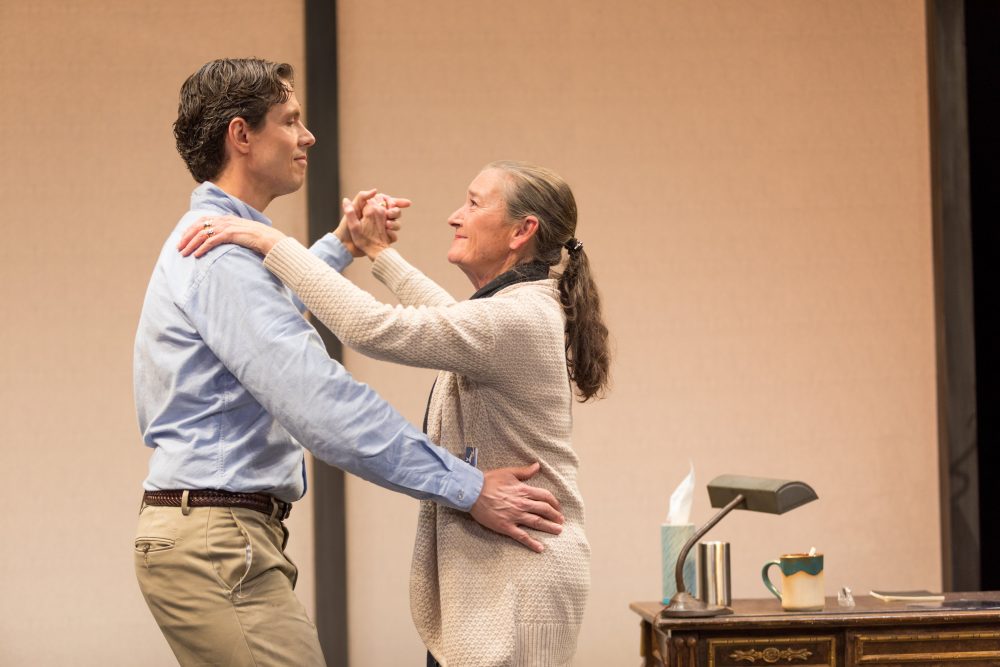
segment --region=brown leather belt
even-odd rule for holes
[[[262,493],[240,493],[217,490],[191,490],[187,492],[187,507],[236,507],[254,510],[284,520],[290,515],[292,504],[287,502],[279,500],[270,495]],[[179,490],[144,491],[143,502],[148,505],[155,506],[181,507],[185,491]]]

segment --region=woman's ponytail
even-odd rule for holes
[[[588,258],[583,249],[583,243],[572,237],[565,245],[568,252],[568,261],[558,281],[560,297],[566,320],[566,347],[569,376],[576,386],[581,400],[586,401],[592,398],[601,398],[609,382],[610,360],[608,341],[608,330],[602,319],[599,293],[593,279]]]

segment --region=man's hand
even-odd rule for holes
[[[386,228],[390,245],[398,240],[398,232],[401,227],[402,209],[410,206],[412,202],[408,199],[393,197],[383,193],[378,193],[377,188],[358,192],[351,202],[354,209],[360,218],[366,205],[370,200],[380,203],[386,210],[387,219]],[[365,253],[354,242],[349,230],[346,217],[342,217],[338,226],[333,233],[354,257],[362,257]]]
[[[557,535],[561,533],[564,520],[558,500],[547,490],[530,486],[522,483],[537,473],[540,467],[537,462],[525,467],[497,469],[485,472],[482,492],[470,511],[471,516],[480,524],[498,533],[508,536],[536,552],[543,552],[544,545],[530,536],[523,528],[529,528]]]

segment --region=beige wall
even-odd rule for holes
[[[826,553],[828,594],[845,584],[862,593],[873,587],[936,587],[940,585],[927,106],[923,4],[918,2],[696,2],[608,3],[595,0],[538,3],[340,2],[342,169],[348,191],[375,185],[415,199],[400,250],[458,296],[472,292],[463,276],[443,260],[450,234],[444,222],[482,163],[507,156],[541,163],[559,170],[575,188],[581,211],[579,233],[596,268],[617,348],[614,392],[607,401],[577,408],[575,430],[593,554],[593,587],[580,646],[580,665],[627,664],[637,657],[636,619],[627,609],[629,601],[655,599],[660,591],[658,532],[672,490],[693,460],[699,478],[694,519],[711,516],[703,484],[721,472],[800,478],[815,485],[821,500],[784,517],[737,513],[711,535],[731,542],[735,595],[761,597],[760,564],[783,552],[816,547]],[[349,485],[351,656],[353,665],[418,664],[422,648],[409,623],[405,585],[417,504],[354,480]],[[433,374],[376,363],[349,352],[346,364],[419,423]],[[349,275],[370,286],[367,267],[358,266]],[[397,29],[385,40],[379,26]],[[393,642],[378,641],[392,627]]]
[[[132,574],[132,538],[148,453],[139,438],[131,396],[131,346],[146,283],[161,243],[185,209],[193,183],[174,149],[171,131],[180,83],[207,59],[228,55],[258,55],[303,64],[302,0],[201,2],[192,0],[165,3],[106,0],[79,3],[42,0],[20,3],[0,1],[0,172],[4,247],[0,269],[4,315],[0,324],[0,396],[4,433],[0,450],[0,583],[0,665],[176,665],[144,604]],[[302,570],[300,594],[310,609],[314,606],[311,510],[307,501],[296,508],[291,549]],[[300,192],[267,210],[290,231],[305,232],[305,197]]]
[[[350,1],[340,7],[344,187],[353,190],[373,184],[416,199],[400,249],[458,296],[471,292],[460,273],[442,260],[449,236],[444,221],[481,164],[502,156],[552,165],[573,183],[581,208],[580,234],[596,267],[617,349],[614,392],[608,400],[576,410],[576,435],[593,552],[593,585],[580,652],[580,665],[626,664],[636,658],[636,622],[626,604],[659,595],[658,529],[670,492],[692,459],[699,475],[695,520],[709,517],[703,483],[720,472],[799,477],[814,484],[822,500],[785,517],[734,514],[713,535],[733,542],[733,578],[737,596],[760,596],[759,564],[780,552],[816,546],[827,554],[827,587],[938,587],[939,563],[926,97],[922,2],[683,2],[611,4],[584,0],[516,5],[432,1],[423,3]],[[132,664],[173,664],[133,582],[130,543],[147,454],[139,444],[131,400],[131,342],[145,284],[160,242],[185,206],[192,183],[174,152],[170,131],[180,82],[205,60],[224,55],[258,55],[302,65],[302,0],[270,2],[0,2],[0,105],[0,187],[5,233],[0,396],[6,430],[0,454],[0,486],[7,509],[0,514],[0,664]],[[351,479],[348,501],[352,665],[420,664],[422,649],[409,621],[406,585],[417,503]],[[419,424],[432,373],[378,364],[349,353],[346,364]],[[307,500],[292,517],[294,556],[303,570],[298,593],[313,608],[311,513]],[[294,234],[305,233],[303,194],[276,203],[268,212]],[[370,286],[367,268],[358,264],[349,274]],[[883,563],[886,546],[906,559]]]

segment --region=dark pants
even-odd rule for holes
[[[427,652],[426,667],[440,667],[440,663],[436,661],[430,652]]]

